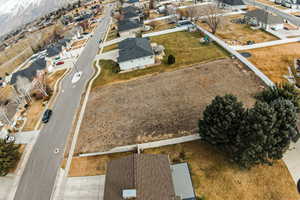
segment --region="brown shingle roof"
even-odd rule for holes
[[[137,189],[137,196],[136,200],[157,200],[161,199],[166,200],[175,200],[175,194],[171,175],[171,171],[168,158],[166,155],[136,154],[119,159],[108,162],[107,171],[105,185],[104,196],[104,200],[123,200],[122,195],[122,189]]]

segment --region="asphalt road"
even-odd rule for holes
[[[273,7],[254,0],[244,0],[245,3],[249,5],[253,5],[261,8],[262,9],[273,12],[274,13],[289,21],[293,24],[299,26],[300,26],[300,18],[290,14],[284,12],[279,9]]]
[[[92,77],[94,70],[92,66],[95,55],[96,56],[98,49],[98,40],[104,37],[109,24],[111,7],[107,7],[105,10],[105,17],[103,17],[95,32],[93,37],[89,39],[84,50],[82,52],[76,63],[76,66],[78,70],[83,72],[80,80],[73,85],[71,81],[75,72],[75,68],[62,82],[62,89],[57,99],[53,108],[53,114],[48,124],[43,127],[41,131],[31,154],[29,158],[15,195],[15,200],[49,200],[55,183],[55,180],[63,158],[63,153],[69,132],[70,133],[75,115],[79,108],[81,95],[84,91],[87,83]],[[59,148],[59,153],[55,154],[54,152],[56,148]]]

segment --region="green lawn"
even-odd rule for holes
[[[191,33],[187,32],[177,32],[175,33],[167,34],[159,36],[151,37],[151,42],[154,42],[165,47],[165,51],[166,55],[173,55],[176,59],[176,63],[171,67],[175,67],[189,65],[201,62],[224,58],[228,56],[227,52],[225,51],[214,43],[206,44],[201,44],[199,41],[200,37],[201,37],[199,32],[195,32]],[[167,56],[165,56],[162,65],[167,66],[166,62]]]
[[[213,60],[225,58],[228,56],[227,52],[215,44],[213,43],[207,45],[199,43],[200,33],[179,32],[158,36],[152,37],[150,41],[164,46],[166,55],[161,64],[146,68],[132,71],[124,73],[113,73],[112,70],[113,61],[102,60],[100,61],[101,69],[101,73],[99,77],[94,81],[93,87],[102,86],[109,83],[127,80],[140,76],[156,73],[160,73],[168,71],[176,70],[177,68],[190,66],[194,64],[199,63],[208,62]],[[172,65],[167,65],[167,56],[171,54],[176,58],[176,63]],[[107,47],[106,46],[106,51],[111,50],[118,47],[112,45]]]

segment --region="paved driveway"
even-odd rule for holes
[[[39,131],[34,131],[20,132],[16,134],[16,143],[19,144],[28,144],[33,142],[34,140],[38,135],[40,131],[38,130]]]
[[[8,175],[4,177],[0,177],[0,200],[7,200],[8,198],[8,192],[6,191],[9,191],[13,184],[15,176],[15,174],[8,174]]]
[[[300,178],[300,139],[295,145],[294,142],[291,146],[290,150],[288,150],[285,154],[283,159],[285,162],[296,184],[297,184],[297,182]]]
[[[76,177],[68,177],[67,182],[64,194],[64,200],[103,200],[104,191],[105,179],[105,175],[99,175],[101,176],[96,176]]]

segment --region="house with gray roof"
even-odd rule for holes
[[[141,20],[142,13],[140,9],[134,6],[129,6],[122,8],[121,12],[123,17],[124,17],[124,20],[138,21],[142,21]]]
[[[137,33],[141,32],[142,28],[143,28],[143,24],[142,23],[130,20],[121,20],[119,21],[118,22],[118,30],[120,37],[125,37],[136,36]]]
[[[224,8],[239,9],[246,9],[247,7],[245,3],[244,4],[243,0],[221,0],[220,2],[222,7]]]
[[[147,67],[145,66],[153,65],[155,62],[155,57],[154,52],[151,46],[150,42],[148,38],[127,38],[119,43],[119,55],[118,60],[117,58],[121,70],[125,71],[126,70],[132,70]]]
[[[266,30],[268,29],[272,29],[276,30],[283,29],[283,25],[284,21],[283,18],[270,12],[261,9],[257,9],[247,12],[244,16],[244,18],[247,24],[251,24],[250,25],[259,27]]]
[[[12,74],[10,82],[11,85],[14,85],[17,81],[19,76],[20,77],[25,78],[31,81],[33,81],[36,77],[38,72],[44,71],[48,70],[46,68],[47,66],[45,58],[40,58],[36,60],[35,60],[30,66],[26,68],[16,72]]]

